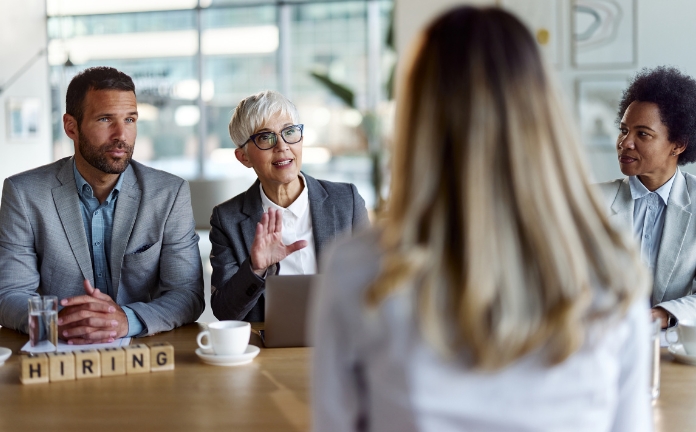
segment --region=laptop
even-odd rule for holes
[[[301,347],[310,346],[306,329],[309,304],[310,290],[318,275],[276,275],[266,277],[265,290],[265,304],[264,345],[268,348],[291,347]]]

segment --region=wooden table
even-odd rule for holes
[[[308,364],[310,355],[309,348],[264,349],[251,364],[231,367],[210,366],[202,363],[195,354],[197,333],[202,329],[198,324],[191,324],[175,330],[139,340],[146,343],[167,341],[175,346],[175,371],[110,377],[44,384],[22,385],[19,380],[19,356],[15,354],[28,340],[28,336],[0,327],[0,345],[12,349],[14,354],[0,369],[0,431],[111,431],[118,432],[141,431],[255,431],[309,431],[309,381]]]
[[[653,413],[656,432],[679,432],[696,430],[696,367],[675,362],[673,356],[663,347],[661,359],[661,393],[654,405]]]
[[[195,337],[201,327],[196,323],[172,331],[140,340],[146,342],[168,341],[175,346],[176,367],[175,371],[45,384],[22,385],[19,380],[19,356],[14,354],[0,370],[0,431],[66,431],[75,432],[91,430],[123,432],[140,430],[147,431],[309,431],[309,348],[264,349],[251,364],[234,367],[218,367],[202,364],[194,353],[196,346]],[[678,432],[696,429],[696,367],[675,363],[667,351],[663,350],[661,368],[661,395],[654,407],[655,430],[659,432]],[[11,348],[16,354],[28,337],[0,327],[0,346]],[[252,343],[260,345],[258,339],[252,337]]]

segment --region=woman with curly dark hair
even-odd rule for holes
[[[620,169],[628,177],[601,184],[601,188],[608,206],[610,217],[620,225],[631,228],[640,246],[641,257],[653,275],[654,282],[651,302],[653,319],[661,319],[663,329],[679,320],[696,318],[696,295],[691,294],[696,272],[696,221],[690,221],[696,211],[696,176],[681,172],[677,166],[696,161],[696,80],[671,67],[658,67],[651,70],[645,69],[640,72],[623,94],[618,113],[619,127],[617,150]]]

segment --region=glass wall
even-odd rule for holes
[[[387,118],[389,111],[388,94],[384,88],[394,61],[386,43],[393,0],[316,1],[200,0],[122,2],[118,7],[84,0],[48,0],[49,61],[51,65],[55,159],[72,154],[73,146],[62,130],[65,90],[74,74],[87,67],[99,65],[113,66],[131,75],[136,85],[140,117],[137,143],[134,158],[146,164],[191,179],[232,178],[249,185],[256,175],[236,161],[227,129],[232,110],[242,98],[267,88],[282,91],[296,104],[305,127],[303,170],[322,179],[354,182],[370,207],[375,204],[374,164],[379,138],[374,119]]]

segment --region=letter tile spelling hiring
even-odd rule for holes
[[[169,370],[173,370],[175,368],[174,355],[174,347],[168,342],[149,344],[151,360],[151,371],[154,372]]]
[[[75,380],[75,357],[72,352],[52,352],[47,354],[49,362],[50,376],[50,382]]]
[[[21,372],[20,379],[23,384],[44,383],[88,378],[165,371],[174,369],[174,347],[169,343],[165,342],[148,345],[142,344],[133,345],[123,348],[107,348],[98,350],[80,350],[73,353],[63,352],[25,355],[21,357]]]
[[[124,347],[126,355],[126,374],[150,373],[150,350],[148,346],[144,344],[136,344]]]
[[[22,356],[21,361],[21,374],[20,379],[23,384],[45,383],[49,383],[49,370],[48,357],[44,354],[32,354],[28,355]]]
[[[100,359],[99,352],[95,350],[80,350],[74,352],[76,364],[76,379],[97,378],[101,376]]]
[[[124,375],[126,374],[126,367],[125,362],[126,358],[125,351],[120,348],[103,348],[98,350],[101,356],[101,372],[103,377],[111,376]]]

